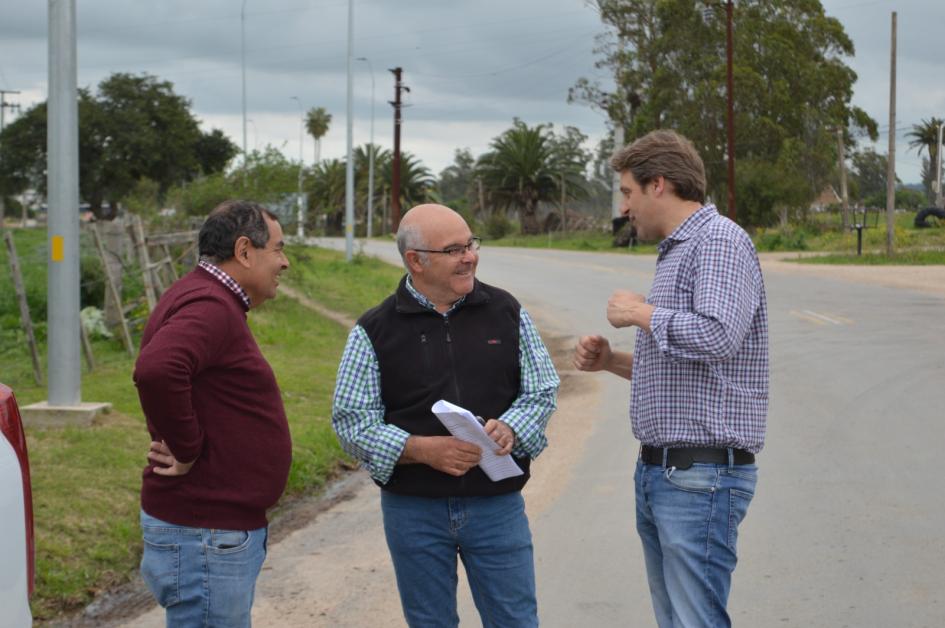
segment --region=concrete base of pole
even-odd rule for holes
[[[51,428],[73,426],[89,426],[98,414],[111,412],[111,403],[83,402],[75,405],[55,406],[49,405],[48,401],[40,402],[20,407],[20,413],[25,426],[39,428]]]

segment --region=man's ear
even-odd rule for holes
[[[250,265],[250,249],[252,248],[252,244],[248,237],[244,236],[240,236],[234,244],[234,257],[239,264],[248,268]]]
[[[420,253],[411,250],[405,251],[405,259],[412,274],[423,270],[423,265],[420,259]]]
[[[659,196],[663,194],[666,190],[666,181],[665,177],[661,176],[657,176],[652,180],[653,188],[654,195]]]

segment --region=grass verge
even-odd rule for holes
[[[805,264],[859,265],[945,265],[945,250],[920,250],[918,251],[905,251],[888,256],[884,253],[867,253],[861,256],[838,254],[819,255],[794,259],[788,259],[784,261],[792,261]]]
[[[82,375],[82,396],[84,400],[112,402],[114,410],[90,427],[27,430],[32,477],[37,549],[37,587],[32,602],[34,617],[41,622],[84,607],[96,593],[134,577],[141,551],[138,517],[140,478],[149,439],[131,377],[133,359],[122,350],[117,340],[95,340],[96,369]],[[330,405],[337,365],[348,331],[284,296],[250,313],[250,323],[261,349],[273,367],[280,384],[293,439],[293,460],[286,494],[287,498],[316,492],[332,474],[344,456],[330,427]],[[343,254],[325,250],[290,248],[291,268],[285,280],[315,301],[354,317],[392,292],[401,271],[372,259],[360,258],[350,265],[343,262]],[[0,344],[3,367],[0,380],[13,387],[21,406],[46,398],[46,388],[33,382],[29,356],[16,315],[14,326],[5,325]],[[18,233],[16,239],[21,259],[44,258],[45,231]],[[38,271],[27,276],[28,291],[44,291],[45,273]],[[6,277],[0,279],[0,289],[7,290],[10,276],[4,263]],[[10,311],[0,309],[0,316],[11,317]]]

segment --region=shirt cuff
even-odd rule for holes
[[[521,409],[511,408],[498,419],[506,424],[514,431],[516,438],[516,444],[511,453],[515,456],[521,458],[526,457],[534,459],[540,454],[547,445],[547,439],[541,426],[537,425],[529,413]]]
[[[382,484],[386,484],[390,479],[405,447],[410,434],[397,426],[387,424],[378,430],[374,440],[376,444],[368,449],[373,453],[364,462],[372,478]]]
[[[675,312],[670,309],[659,307],[655,307],[651,315],[650,328],[651,335],[656,342],[660,351],[665,354],[669,349],[669,324]]]

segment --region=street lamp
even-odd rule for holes
[[[253,126],[254,130],[254,151],[258,150],[258,129],[254,120],[247,118],[247,122]]]
[[[299,151],[299,159],[297,203],[297,234],[300,239],[304,238],[304,214],[302,190],[303,166],[304,114],[302,105],[300,100],[296,95],[289,98],[295,100],[298,104],[300,112]]]
[[[712,3],[705,1],[707,9],[703,11],[704,18],[708,18],[708,6],[724,5],[726,12],[726,81],[727,103],[727,152],[728,182],[727,187],[728,199],[728,217],[736,222],[735,188],[734,122],[733,87],[733,14],[734,0],[726,0],[722,2]]]
[[[241,69],[242,91],[242,132],[244,181],[245,183],[245,174],[247,154],[247,126],[246,103],[246,67],[245,44],[245,10],[246,0],[243,0],[241,10]]]
[[[368,58],[364,57],[359,57],[355,60],[362,61],[368,64],[371,75],[372,90],[371,91],[371,112],[369,170],[367,210],[367,217],[366,238],[372,238],[373,209],[374,185],[375,148],[374,143],[374,115],[375,93],[375,81],[372,64]]]

